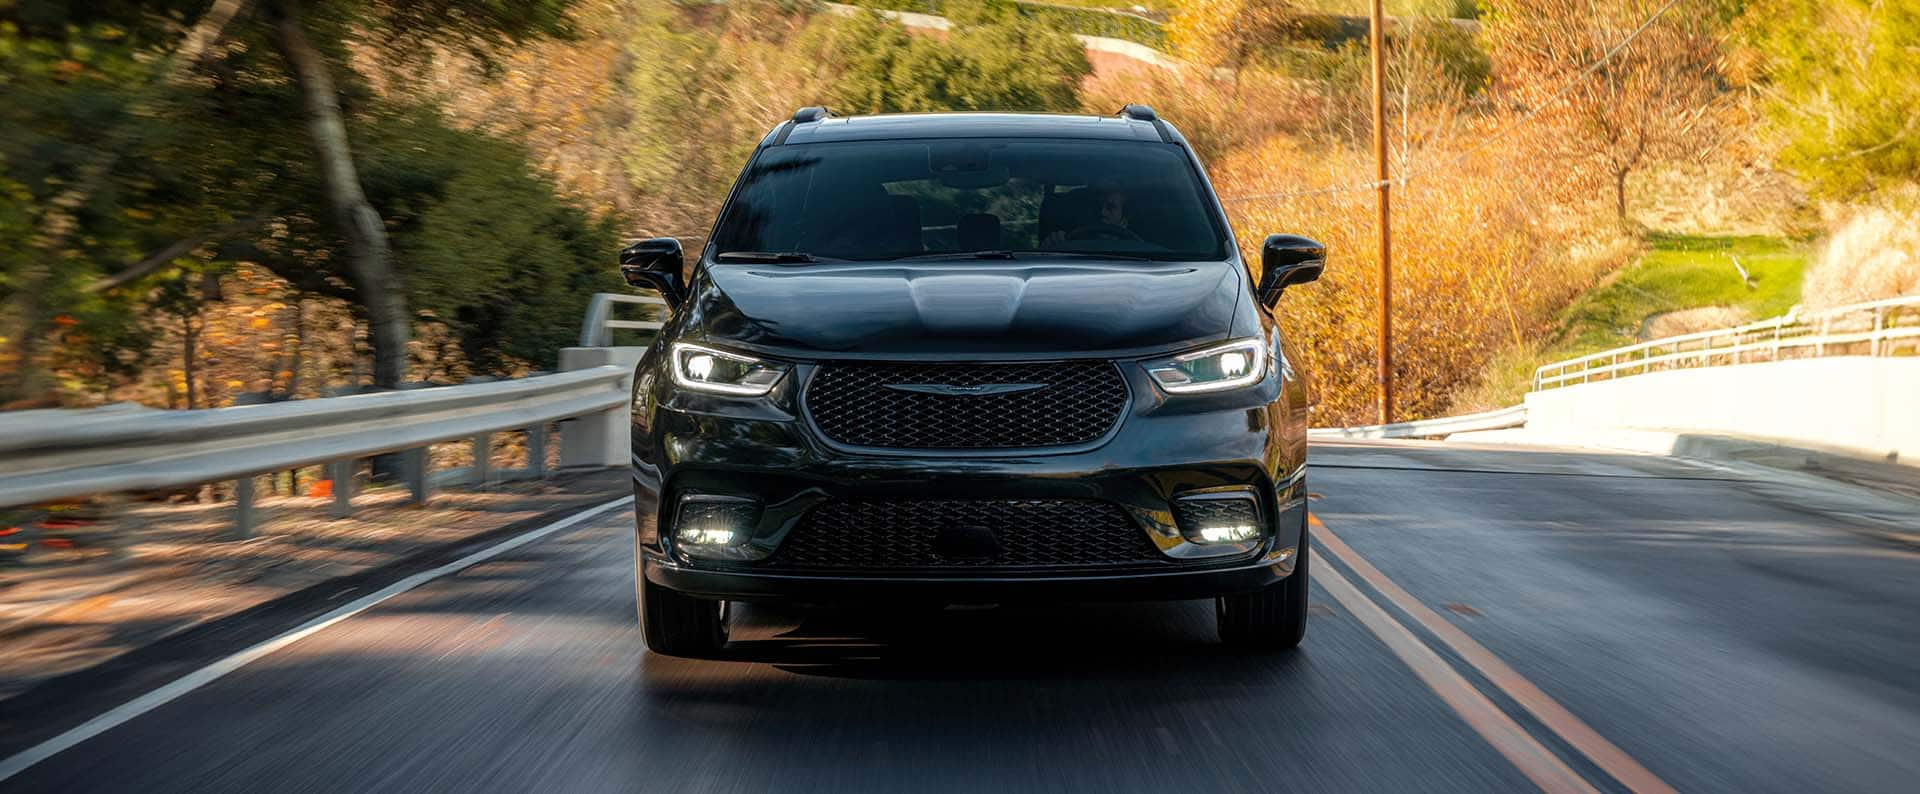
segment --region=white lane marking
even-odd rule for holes
[[[633,501],[630,495],[583,510],[540,528],[519,535],[446,564],[410,576],[317,617],[293,629],[221,659],[95,717],[67,731],[0,761],[0,781],[5,781],[36,764],[144,714],[315,633],[438,578],[455,573],[571,527]]]

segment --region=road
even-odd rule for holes
[[[1566,452],[1485,451],[1438,445],[1367,443],[1315,447],[1314,607],[1306,644],[1290,656],[1234,655],[1213,645],[1210,603],[1072,605],[916,612],[740,610],[731,660],[689,661],[645,654],[632,618],[630,516],[618,509],[390,599],[66,750],[0,784],[9,791],[963,791],[1521,791],[1525,790],[1912,791],[1920,755],[1920,555],[1825,507],[1835,496],[1667,459]]]

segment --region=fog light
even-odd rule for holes
[[[732,544],[737,533],[734,529],[722,528],[683,526],[678,529],[676,537],[680,543],[688,545],[702,545],[723,546]]]
[[[1257,502],[1251,492],[1244,490],[1228,491],[1185,495],[1177,498],[1173,504],[1176,521],[1189,540],[1201,544],[1240,543],[1258,539],[1262,534],[1260,517]]]
[[[1250,524],[1239,524],[1235,525],[1211,526],[1201,526],[1198,531],[1203,542],[1214,543],[1241,541],[1252,539],[1258,536],[1258,528]]]
[[[674,524],[673,537],[679,550],[688,556],[736,559],[750,559],[760,555],[745,547],[759,518],[760,505],[753,500],[736,497],[690,494],[682,498]]]

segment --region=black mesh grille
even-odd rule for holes
[[[1175,501],[1174,508],[1177,520],[1184,529],[1197,532],[1200,527],[1232,525],[1255,525],[1259,523],[1256,504],[1251,496],[1240,495],[1197,498],[1183,498]]]
[[[823,434],[840,443],[867,447],[926,449],[979,449],[1066,446],[1092,442],[1107,434],[1120,419],[1127,400],[1127,389],[1117,369],[1107,361],[1006,364],[963,364],[847,363],[824,365],[808,384],[806,407]],[[1037,384],[1036,388],[1001,393],[937,394],[891,387],[1001,387]]]
[[[898,568],[1120,566],[1169,562],[1119,506],[1098,500],[1046,499],[1042,500],[889,500],[831,501],[815,509],[800,522],[771,559],[772,565],[789,567],[889,569]]]

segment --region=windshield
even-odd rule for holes
[[[1180,147],[1163,143],[1036,139],[956,139],[804,144],[768,148],[755,160],[717,229],[714,246],[721,259],[802,262],[810,258],[872,261],[947,255],[1016,256],[1023,251],[1188,261],[1225,259],[1225,236],[1203,197],[1199,178]]]

